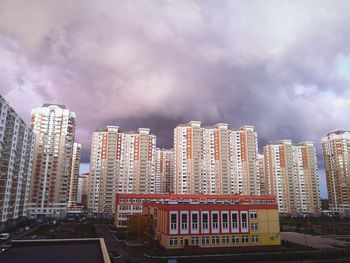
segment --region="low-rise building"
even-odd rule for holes
[[[154,239],[158,240],[161,246],[167,249],[176,249],[183,248],[187,246],[210,247],[276,246],[280,246],[280,232],[278,206],[274,196],[245,196],[239,195],[235,196],[223,195],[187,195],[127,194],[118,194],[116,198],[116,215],[115,222],[116,226],[126,226],[128,216],[140,214],[147,215],[151,220],[154,235]]]
[[[143,214],[150,217],[154,235],[154,239],[158,240],[160,245],[167,249],[176,249],[190,246],[205,247],[235,247],[252,246],[256,247],[265,246],[280,246],[280,235],[278,206],[274,200],[269,198],[245,197],[242,204],[239,196],[237,199],[228,196],[226,200],[219,198],[218,199],[212,198],[204,200],[189,200],[181,199],[174,201],[170,200],[168,201],[148,202],[143,204]]]
[[[252,246],[256,247],[265,246],[280,246],[280,235],[278,206],[274,200],[269,198],[247,198],[241,203],[239,199],[235,200],[228,197],[225,201],[221,198],[217,199],[195,200],[188,201],[181,199],[176,201],[156,202],[148,202],[143,204],[143,214],[150,216],[154,235],[154,239],[158,240],[160,245],[167,249],[175,249],[184,248],[189,246],[206,247],[237,247]]]
[[[153,202],[161,200],[166,200],[170,198],[170,196],[175,196],[177,195],[161,194],[116,194],[116,203],[115,218],[114,222],[116,227],[127,227],[128,217],[135,215],[141,215],[142,213],[143,203],[151,201]]]

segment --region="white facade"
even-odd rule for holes
[[[161,149],[157,148],[156,151],[155,175],[155,193],[174,193],[174,151],[171,149]]]
[[[86,201],[87,203],[88,186],[89,178],[89,173],[85,173],[81,175],[80,175],[78,179],[77,196],[77,197],[76,201],[77,205],[81,205],[85,206],[87,205]]]
[[[76,203],[79,204],[83,203],[82,202],[83,192],[83,186],[84,178],[83,178],[79,176],[78,180],[77,195]]]
[[[76,117],[74,112],[72,112],[63,105],[45,104],[32,110],[32,119],[31,123],[32,129],[36,136],[33,169],[33,177],[30,194],[30,205],[29,207],[31,216],[45,216],[62,217],[66,215],[68,205],[70,185],[72,160],[75,136],[75,121]]]
[[[174,130],[175,177],[175,192],[179,194],[191,194],[195,193],[212,194],[237,194],[260,195],[259,171],[257,139],[257,135],[252,126],[245,126],[236,130],[229,130],[227,124],[220,123],[212,127],[201,127],[201,122],[197,121],[192,121],[186,125],[179,125]]]
[[[258,149],[258,145],[257,134],[254,130],[254,126],[244,126],[240,128],[232,131],[231,138],[233,157],[233,170],[234,168],[233,177],[233,192],[248,195],[260,195],[260,179],[259,170]]]
[[[117,126],[108,126],[105,131],[94,132],[92,139],[89,188],[88,199],[88,207],[91,212],[96,213],[112,214],[115,210],[115,195],[118,193],[155,193],[155,174],[156,152],[156,137],[150,133],[150,129],[141,128],[136,132],[121,132]]]
[[[0,95],[0,229],[5,227],[5,223],[9,220],[15,221],[19,218],[27,215],[28,205],[28,200],[31,180],[33,156],[34,154],[34,143],[35,137],[30,129],[18,115]]]
[[[350,209],[350,131],[336,131],[328,134],[326,137],[322,138],[322,146],[325,168],[330,209],[336,212],[343,212]]]
[[[73,205],[72,206],[76,205],[77,201],[78,182],[79,178],[80,162],[81,148],[81,144],[77,143],[74,143],[73,147],[73,151],[71,167],[70,185],[69,194],[69,205]]]
[[[291,140],[283,140],[275,143],[271,143],[264,147],[264,154],[266,182],[266,189],[270,195],[276,195],[280,213],[302,214],[313,213],[319,213],[321,204],[320,199],[320,191],[317,164],[316,149],[313,142],[305,142],[297,144],[293,144]]]

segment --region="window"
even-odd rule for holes
[[[202,216],[202,229],[204,230],[208,230],[208,213],[203,213]]]
[[[177,241],[178,241],[177,237],[170,237],[169,241],[169,245],[172,246],[177,246]]]
[[[191,237],[191,245],[199,245],[199,237]]]
[[[242,236],[242,238],[241,239],[243,244],[247,244],[249,241],[249,237],[247,236]]]
[[[232,228],[234,229],[238,229],[238,214],[239,213],[235,212],[233,213],[232,214]]]
[[[188,217],[187,213],[182,213],[181,216],[181,230],[187,230],[187,215]]]
[[[258,223],[251,223],[251,231],[258,231]]]
[[[222,213],[222,227],[223,229],[227,229],[228,227],[228,214],[226,213]]]
[[[192,223],[192,230],[198,230],[198,215],[197,213],[193,213],[192,216],[192,221],[191,219]]]
[[[246,229],[248,227],[247,224],[248,220],[247,216],[247,212],[241,212],[241,219],[242,223],[240,224],[242,224],[242,228]]]
[[[252,243],[258,243],[259,241],[259,236],[257,235],[253,235],[252,238]]]
[[[215,244],[219,244],[219,236],[213,236],[212,239],[212,244],[217,245]]]
[[[239,236],[232,236],[232,243],[237,244],[239,244]]]
[[[176,231],[177,229],[177,214],[175,213],[171,213],[171,229],[172,231]]]
[[[257,219],[257,212],[256,211],[252,211],[251,213],[250,211],[250,218],[254,220]]]
[[[209,237],[207,236],[203,237],[202,238],[202,245],[208,245],[209,243]]]
[[[230,240],[229,242],[229,236],[222,236],[222,243],[225,244],[229,244]]]
[[[212,228],[214,229],[218,229],[218,213],[212,213]]]

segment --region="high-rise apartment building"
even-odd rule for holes
[[[115,197],[116,193],[155,193],[155,164],[156,142],[156,136],[151,134],[149,129],[143,128],[139,128],[137,132],[121,132],[118,126],[108,126],[104,131],[98,131],[93,133],[91,151],[90,172],[88,206],[90,212],[97,213],[112,214],[115,210]]]
[[[335,131],[335,132],[328,133],[326,137],[322,138],[322,147],[325,166],[329,204],[331,209],[337,212],[341,212],[345,208],[350,209],[350,131]]]
[[[273,143],[270,143],[264,147],[265,174],[267,178],[264,180],[270,195],[276,195],[279,207],[279,211],[282,213],[294,214],[319,213],[321,208],[319,182],[317,164],[316,149],[313,142],[304,142],[297,144],[293,144],[291,140],[284,140]]]
[[[264,154],[258,154],[259,172],[260,180],[259,178],[260,184],[260,194],[263,195],[269,195],[269,184],[268,177],[266,173],[265,165],[265,161]]]
[[[34,151],[34,143],[35,137],[30,129],[13,109],[9,105],[4,98],[0,95],[0,231],[4,229],[8,226],[13,226],[23,217],[27,215],[29,193],[32,171],[32,166]]]
[[[244,126],[240,128],[232,131],[231,141],[232,141],[233,148],[234,176],[235,186],[234,193],[241,193],[247,195],[260,195],[260,179],[259,172],[258,149],[258,145],[257,134],[254,130],[254,126]]]
[[[44,104],[43,106],[33,109],[32,114],[31,127],[36,136],[31,188],[30,195],[30,213],[32,217],[41,216],[47,216],[60,217],[65,216],[68,207],[71,173],[72,159],[74,147],[76,120],[75,113],[71,111],[62,105]]]
[[[207,181],[202,180],[203,176],[203,144],[201,122],[193,121],[185,125],[178,125],[174,130],[174,143],[175,165],[175,193],[179,194],[194,193],[199,193],[204,192],[203,184],[208,185]]]
[[[228,124],[219,123],[213,127],[201,127],[201,122],[197,121],[192,121],[185,125],[178,125],[174,130],[175,177],[175,193],[182,194],[194,194],[198,193],[209,194],[237,194],[260,195],[259,175],[257,139],[257,135],[252,126],[245,126],[236,130],[232,130],[228,129]]]
[[[81,175],[80,175],[78,180],[77,199],[76,201],[77,205],[81,205],[85,207],[87,206],[88,187],[89,183],[88,181],[89,179],[89,173],[85,173]]]
[[[78,184],[79,177],[80,163],[81,144],[77,143],[74,143],[73,147],[73,151],[71,167],[70,185],[69,194],[69,205],[76,205],[77,198]]]
[[[174,151],[171,149],[161,149],[157,148],[156,151],[155,175],[155,193],[174,193]]]

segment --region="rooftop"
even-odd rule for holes
[[[133,194],[116,194],[116,203],[125,203],[124,199],[128,199],[132,202],[133,199],[142,199],[142,202],[149,202],[172,203],[194,203],[198,202],[203,203],[220,203],[249,204],[276,204],[276,196],[258,196],[236,195],[215,195],[193,194]]]
[[[338,130],[336,131],[334,131],[327,134],[327,136],[331,136],[329,135],[334,134],[338,135],[343,134],[347,132],[348,132],[350,131]]]
[[[0,262],[13,263],[27,262],[46,263],[48,262],[53,263],[74,263],[79,262],[90,263],[110,263],[107,251],[103,239],[90,239],[44,240],[23,240],[13,241],[11,247],[0,254]]]
[[[278,210],[278,203],[246,203],[240,204],[242,203],[226,202],[223,201],[219,202],[191,202],[185,203],[187,202],[157,202],[147,202],[143,203],[143,207],[152,207],[167,211],[178,210],[186,211],[191,210],[209,210],[213,211],[218,210],[239,210],[240,208],[249,209],[257,209]]]
[[[66,109],[66,106],[64,105],[58,104],[54,104],[46,103],[41,106],[43,107],[56,106],[63,109]]]

